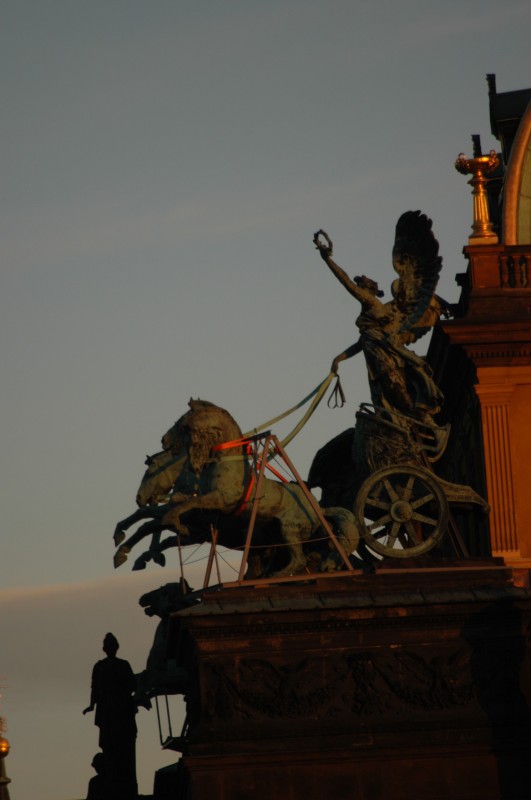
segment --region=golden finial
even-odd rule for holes
[[[455,163],[456,171],[466,175],[471,173],[472,177],[468,182],[473,188],[474,221],[472,226],[473,232],[469,238],[469,245],[484,244],[495,244],[499,241],[497,234],[493,231],[493,227],[489,217],[488,200],[486,188],[487,180],[486,176],[493,172],[499,164],[499,160],[495,150],[491,150],[488,155],[482,155],[477,137],[473,137],[474,141],[474,158],[467,158],[462,152],[458,157]]]
[[[8,784],[10,783],[10,778],[7,777],[5,767],[5,757],[9,754],[10,748],[10,743],[4,735],[6,729],[5,718],[0,716],[0,800],[9,800]]]

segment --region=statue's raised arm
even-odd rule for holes
[[[353,296],[361,303],[365,303],[375,308],[382,306],[382,304],[378,298],[383,296],[383,292],[379,291],[376,284],[365,277],[351,279],[347,274],[332,258],[333,250],[333,243],[329,236],[324,230],[321,229],[314,234],[313,241],[323,260],[327,265],[331,271],[348,292]],[[367,282],[373,283],[368,287]],[[372,290],[376,286],[376,292]],[[324,243],[320,237],[323,237]]]
[[[363,275],[351,279],[332,257],[333,243],[327,233],[321,229],[314,235],[313,241],[321,256],[331,271],[348,292],[361,303],[361,312],[355,322],[361,334],[358,341],[336,356],[332,363],[332,370],[336,372],[341,361],[363,352],[366,360],[372,401],[375,406],[408,415],[431,424],[442,404],[442,395],[432,378],[430,369],[424,360],[405,347],[416,341],[436,324],[441,312],[441,305],[435,291],[442,263],[438,243],[433,234],[431,220],[419,211],[409,211],[401,215],[397,223],[392,258],[393,266],[399,277],[393,283],[391,289],[393,299],[387,302],[380,301],[383,294],[375,281]]]

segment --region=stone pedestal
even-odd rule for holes
[[[187,696],[188,733],[178,745],[183,751],[174,798],[181,800],[231,800],[351,798],[357,800],[525,800],[531,796],[531,771],[528,766],[531,738],[531,676],[527,639],[531,626],[531,596],[527,590],[514,587],[510,570],[493,564],[472,562],[467,565],[413,570],[383,569],[375,576],[337,576],[309,582],[206,592],[203,604],[173,616],[171,638],[174,655],[184,659],[192,679]]]

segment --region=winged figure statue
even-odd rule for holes
[[[443,309],[444,303],[435,293],[442,262],[439,252],[439,245],[432,232],[432,221],[419,211],[408,211],[401,215],[397,223],[392,258],[393,266],[398,276],[391,285],[392,300],[382,302],[383,293],[377,283],[364,275],[351,278],[333,259],[333,244],[326,231],[320,230],[314,235],[314,243],[325,263],[344,287],[361,305],[361,312],[355,322],[361,334],[357,341],[333,359],[332,371],[337,373],[340,362],[363,352],[366,360],[372,402],[376,407],[412,417],[425,424],[433,425],[435,416],[441,408],[443,396],[433,379],[431,370],[425,360],[406,346],[415,342],[435,325]]]

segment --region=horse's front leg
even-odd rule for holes
[[[161,521],[163,527],[169,527],[177,533],[186,536],[190,535],[187,526],[181,522],[181,517],[189,511],[198,510],[218,511],[224,513],[229,513],[233,510],[232,506],[227,507],[227,503],[221,492],[214,491],[204,495],[184,495],[185,499],[181,502],[171,503],[162,518]]]
[[[144,570],[148,562],[152,560],[161,566],[165,566],[166,560],[163,551],[164,551],[170,548],[179,546],[180,542],[180,536],[175,536],[169,537],[161,542],[160,541],[160,530],[156,544],[153,540],[150,549],[141,554],[134,563],[133,571]]]
[[[117,547],[123,542],[126,536],[126,531],[133,525],[139,521],[150,517],[154,519],[160,518],[165,512],[168,506],[142,506],[125,519],[117,523],[113,536],[114,542]]]
[[[155,537],[160,537],[161,531],[166,527],[157,520],[150,520],[150,521],[141,526],[128,540],[119,546],[114,556],[114,567],[116,568],[122,565],[126,560],[131,549],[142,539],[146,536],[151,534]]]

